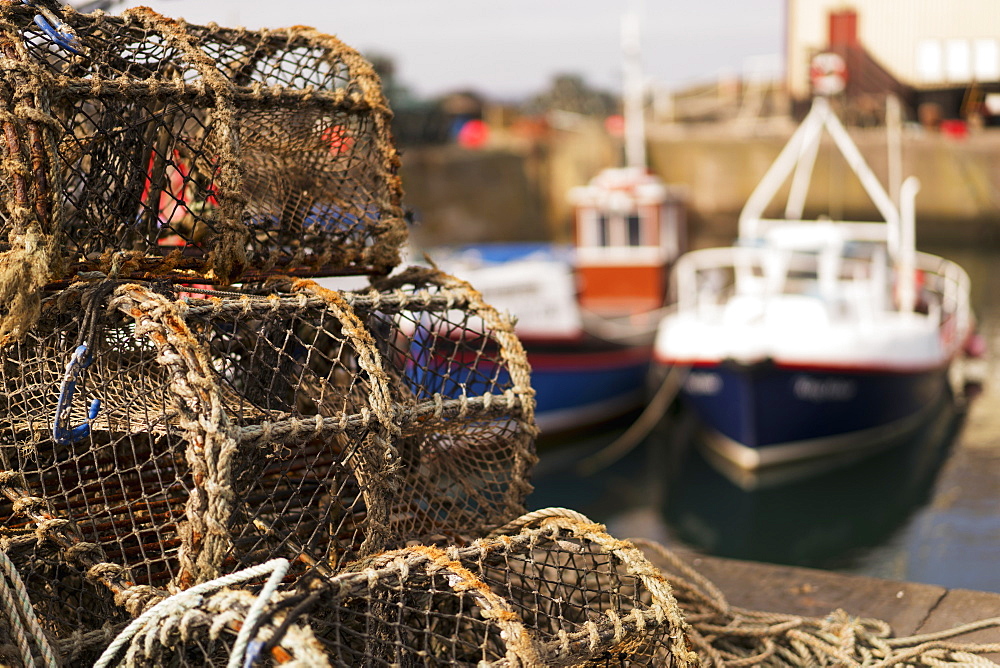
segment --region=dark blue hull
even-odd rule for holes
[[[525,340],[525,347],[532,370],[532,386],[536,392],[536,419],[543,435],[584,428],[615,418],[639,407],[645,396],[645,385],[651,358],[651,346],[642,346],[595,349],[584,345],[564,344],[558,347],[537,345]]]
[[[531,371],[531,384],[535,392],[535,419],[543,436],[590,427],[623,415],[639,407],[644,399],[652,352],[651,345],[616,345],[590,338],[577,341],[547,342],[523,341]],[[492,355],[480,356],[474,352],[480,345],[460,345],[435,336],[419,327],[413,337],[405,373],[411,389],[419,399],[428,399],[438,394],[451,399],[488,394],[501,394],[512,384],[507,369],[497,365]]]
[[[917,424],[925,410],[936,404],[947,387],[946,367],[922,370],[832,369],[783,366],[768,362],[746,365],[728,361],[714,365],[699,365],[690,371],[681,394],[697,415],[715,434],[714,444],[720,453],[744,468],[752,469],[861,448],[902,435]]]

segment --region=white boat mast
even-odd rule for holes
[[[623,103],[624,109],[625,141],[625,161],[627,167],[645,169],[647,165],[645,141],[644,97],[645,89],[640,59],[640,21],[638,12],[633,8],[622,17],[622,45],[624,61]]]
[[[914,307],[916,291],[915,278],[915,198],[920,184],[915,177],[910,177],[901,183],[898,204],[886,191],[865,160],[834,112],[825,97],[817,96],[813,101],[810,111],[750,196],[739,217],[739,237],[744,240],[759,239],[769,224],[800,219],[822,132],[826,130],[882,216],[887,227],[886,239],[890,257],[900,271],[898,280],[902,311],[911,311]],[[789,176],[792,177],[784,221],[769,221],[763,218],[764,211]]]
[[[759,235],[759,226],[766,206],[770,203],[788,176],[795,171],[786,217],[799,218],[805,197],[805,189],[811,176],[814,159],[823,128],[827,131],[889,227],[890,251],[894,251],[898,242],[899,226],[899,210],[868,165],[847,132],[833,112],[826,98],[816,96],[810,111],[748,199],[739,219],[739,233],[741,238],[753,238]]]

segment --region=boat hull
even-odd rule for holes
[[[523,340],[532,372],[532,385],[536,392],[536,421],[542,437],[591,427],[618,417],[638,408],[643,402],[652,353],[651,345],[596,348],[589,347],[584,343],[555,346],[534,344],[531,340]]]
[[[548,244],[484,244],[466,247],[453,253],[439,252],[437,266],[472,283],[486,303],[516,318],[516,333],[527,355],[536,402],[535,418],[543,438],[594,427],[639,409],[644,400],[657,327],[664,311],[662,302],[670,253],[658,247],[589,248],[581,261],[580,250]],[[678,212],[667,227],[680,234]],[[581,295],[581,284],[590,285],[590,300]],[[450,377],[461,377],[461,372],[453,369]],[[679,250],[680,239],[669,247]]]
[[[801,365],[789,366],[767,362],[747,365],[725,360],[721,363],[696,365],[690,372],[680,395],[708,428],[706,444],[718,454],[743,469],[752,470],[820,457],[877,447],[910,434],[920,423],[929,407],[936,405],[947,388],[947,366],[925,369],[824,368]]]

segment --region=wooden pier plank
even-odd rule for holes
[[[840,608],[852,616],[881,619],[889,623],[896,638],[949,629],[971,622],[1000,616],[1000,594],[957,589],[951,590],[939,586],[896,581],[810,569],[726,559],[677,550],[684,561],[717,586],[731,605],[748,609],[821,618]],[[954,642],[991,644],[1000,642],[1000,628],[993,627],[955,637]],[[653,553],[646,554],[654,564],[663,565]],[[985,655],[993,661],[1000,663],[1000,653]]]
[[[1000,618],[1000,594],[959,589],[949,590],[939,603],[931,609],[925,621],[914,633],[921,634],[945,630],[983,619]],[[965,643],[1000,644],[1000,627],[993,627],[965,634],[955,640]],[[983,655],[995,662],[1000,663],[1000,652]]]

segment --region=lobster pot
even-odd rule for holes
[[[0,250],[12,267],[4,279],[7,292],[26,287],[14,285],[17,264],[32,261],[32,287],[93,269],[123,277],[200,277],[219,283],[279,272],[296,275],[385,274],[399,262],[398,248],[405,237],[397,156],[388,127],[390,113],[373,68],[358,53],[333,37],[307,28],[257,31],[191,25],[165,18],[146,8],[127,9],[121,16],[84,15],[46,0],[37,0],[34,7],[12,2],[0,6],[0,49],[7,64],[0,72],[0,108],[3,130],[0,153]],[[79,37],[73,51],[53,41],[33,20],[47,6]]]
[[[23,341],[2,348],[3,393],[0,417],[0,481],[6,534],[21,542],[22,573],[28,581],[53,583],[32,590],[54,627],[69,629],[94,624],[116,605],[135,615],[161,596],[274,557],[292,561],[291,580],[307,569],[331,575],[347,562],[408,542],[483,535],[522,512],[533,455],[533,409],[524,354],[505,321],[465,284],[435,272],[415,270],[383,283],[382,290],[340,294],[300,279],[269,295],[192,293],[109,282],[46,299],[41,322]],[[36,573],[30,553],[44,554],[50,571]]]
[[[336,576],[300,583],[296,590],[280,592],[270,600],[260,619],[252,656],[257,665],[273,665],[294,659],[316,666],[585,666],[697,666],[696,658],[686,647],[687,628],[666,581],[632,544],[614,539],[589,521],[558,516],[509,536],[484,538],[462,548],[411,547],[366,559]],[[120,652],[138,665],[225,665],[253,597],[228,591],[206,599],[198,612],[179,612],[145,628]],[[220,610],[236,611],[230,625],[210,636],[209,620]],[[226,606],[213,599],[226,598]]]

